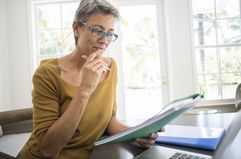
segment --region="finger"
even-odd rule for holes
[[[82,55],[81,57],[86,60],[88,59],[88,56],[86,55]]]
[[[131,142],[132,145],[142,148],[144,148],[143,145],[140,144],[136,142]]]
[[[152,146],[150,144],[146,144],[142,142],[141,141],[136,139],[135,143],[134,141],[133,144],[134,145],[138,147],[146,149]]]
[[[89,70],[94,71],[92,72],[96,71],[99,66],[102,65],[100,61],[99,60],[95,60],[88,63],[85,63],[85,65],[83,67],[87,68]]]
[[[153,145],[155,142],[155,140],[148,138],[150,139],[142,138],[137,138],[139,139],[135,141],[143,145]]]
[[[86,67],[94,72],[98,72],[96,73],[100,74],[107,71],[107,67],[108,68],[106,63],[103,61],[99,59],[100,60],[95,60],[88,64],[86,64]]]
[[[107,65],[103,60],[99,59],[98,60],[94,60],[87,64],[89,67],[94,67],[99,64],[100,64],[106,67]]]
[[[97,70],[97,72],[100,76],[100,74],[106,72],[107,70],[105,66],[101,65]]]
[[[145,149],[149,148],[154,144],[148,144],[140,142],[135,142],[139,145],[140,145],[141,148],[145,148]]]
[[[150,135],[150,139],[154,139],[153,140],[157,139],[159,135],[158,134],[156,131],[155,133],[153,133]]]
[[[93,61],[97,56],[98,58],[98,55],[100,52],[99,48],[98,50],[97,50],[90,55],[89,54],[89,58],[88,56],[86,63],[87,62]]]
[[[95,62],[91,64],[90,63],[89,67],[91,70],[96,71],[102,67],[103,66],[105,65],[101,62]]]
[[[164,132],[165,130],[164,126],[163,128],[160,129],[159,132]]]
[[[106,72],[108,67],[105,65],[108,65],[104,62],[100,60],[94,60],[94,61],[88,64],[86,64],[86,67],[94,72],[96,71],[100,73],[97,74],[101,73]]]

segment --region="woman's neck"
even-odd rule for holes
[[[76,49],[74,49],[71,53],[61,58],[60,57],[60,62],[63,67],[69,70],[76,71],[80,71],[80,70],[84,64],[85,63],[85,59],[80,56],[82,56],[80,52]]]

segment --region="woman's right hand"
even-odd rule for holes
[[[100,50],[98,50],[96,51],[90,55],[89,56],[86,60],[86,61],[82,68],[82,77],[80,85],[81,90],[85,91],[83,92],[91,93],[94,91],[98,84],[100,80],[100,78],[103,72],[106,71],[106,63],[102,60],[101,59],[99,55],[100,55]]]

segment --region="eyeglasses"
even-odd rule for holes
[[[86,23],[79,22],[80,25],[84,25],[84,26],[88,27],[88,28],[97,39],[101,39],[105,37],[107,37],[107,40],[110,42],[114,42],[118,37],[118,35],[114,33],[110,32],[106,32],[101,29],[97,26],[93,26]]]

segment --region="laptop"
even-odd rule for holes
[[[241,128],[241,111],[239,111],[234,118],[228,128],[224,136],[224,137],[218,146],[215,152],[208,151],[196,149],[192,149],[184,147],[167,145],[155,145],[135,157],[134,159],[236,159],[236,158],[229,155],[237,155],[236,153],[240,153],[240,154],[239,158],[241,155],[241,151],[237,149],[234,154],[229,152],[229,148],[235,139]],[[240,133],[239,136],[241,136]]]

